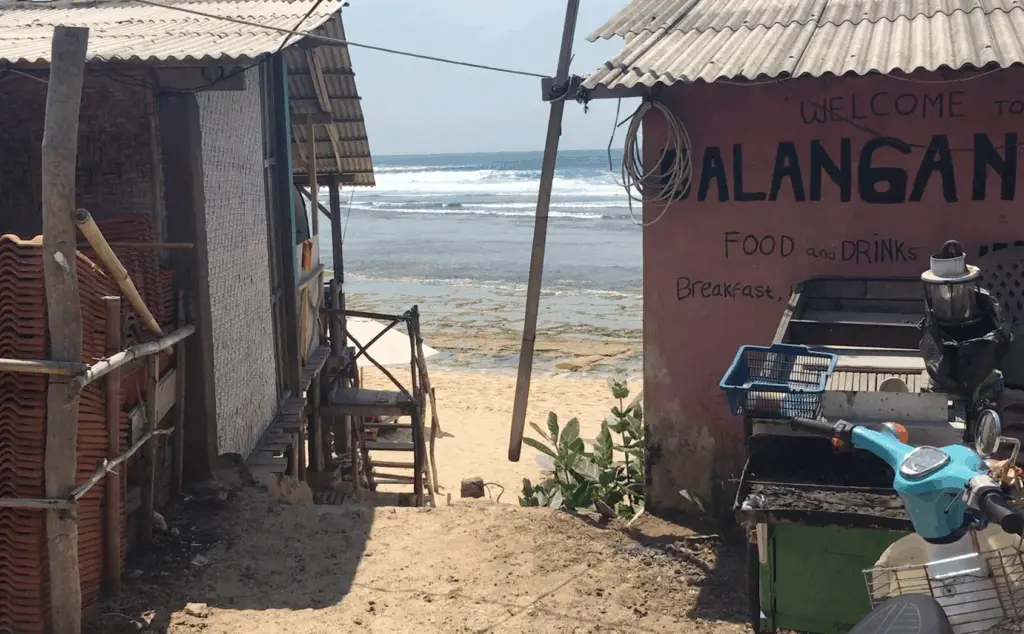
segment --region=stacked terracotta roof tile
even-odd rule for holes
[[[161,327],[165,327],[174,324],[176,320],[175,300],[172,281],[173,271],[160,268],[158,250],[146,249],[115,247],[113,249],[132,279],[143,300]],[[157,241],[157,234],[152,217],[146,214],[130,214],[96,219],[97,226],[106,240],[111,243],[124,242],[153,243]],[[90,249],[82,249],[85,254],[94,259],[96,254]],[[126,300],[122,306],[126,313],[129,309],[129,305]]]
[[[0,509],[0,632],[13,631],[28,634],[44,631],[47,610],[47,565],[45,542],[45,514],[37,510]],[[39,375],[0,373],[0,497],[44,498],[43,467],[45,448],[46,378]],[[46,322],[41,240],[24,241],[10,235],[0,237],[0,358],[44,359],[46,350]],[[85,604],[99,597],[103,573],[103,485],[98,485],[82,499],[78,508],[80,577]],[[83,361],[89,363],[105,354],[105,326],[103,296],[119,294],[113,282],[85,256],[78,253],[77,266],[83,322]],[[77,480],[81,485],[107,455],[107,432],[105,420],[105,393],[101,382],[89,386],[82,394],[79,409]],[[130,429],[127,415],[122,414],[119,432],[121,449],[126,448]],[[121,530],[125,526],[122,495]]]

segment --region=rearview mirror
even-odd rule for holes
[[[975,433],[975,448],[977,453],[983,458],[987,458],[995,454],[999,447],[1001,439],[1001,420],[998,414],[994,411],[990,409],[985,409],[978,416]]]

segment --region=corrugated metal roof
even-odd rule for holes
[[[25,64],[45,64],[49,61],[53,29],[57,25],[89,27],[90,33],[87,57],[92,60],[154,61],[231,60],[252,59],[275,51],[287,35],[279,32],[195,15],[172,9],[124,1],[56,6],[38,2],[22,2],[0,6],[0,61]],[[161,0],[163,4],[289,29],[293,29],[317,0]],[[304,31],[318,27],[339,9],[341,0],[330,0],[322,3],[303,24]]]
[[[363,115],[347,46],[310,42],[308,46],[295,46],[302,38],[261,28],[125,0],[116,2],[76,2],[59,6],[34,1],[0,6],[0,62],[25,65],[49,65],[52,34],[56,24],[90,27],[87,57],[94,62],[128,61],[154,63],[200,63],[253,60],[277,51],[288,37],[285,58],[290,73],[289,82],[292,115],[328,113],[333,122],[316,124],[318,174],[350,174],[355,185],[373,186],[375,182]],[[328,0],[319,4],[314,0],[158,0],[165,5],[292,30],[311,31],[319,35],[345,40],[345,34],[339,10],[342,0]],[[293,125],[294,173],[306,175],[307,126]],[[315,77],[310,66],[311,56],[324,77],[326,110],[319,106]]]
[[[289,71],[289,90],[293,117],[304,115],[331,115],[332,124],[314,124],[318,174],[338,173],[351,175],[356,186],[375,186],[375,181],[367,134],[348,46],[320,45],[311,48],[291,47],[285,51],[285,58]],[[305,174],[308,151],[308,125],[293,125],[293,161],[297,166],[294,172]],[[324,36],[344,40],[345,34],[341,14],[324,23],[315,33]],[[322,77],[322,84],[317,80]]]
[[[622,36],[627,42],[619,54],[585,80],[584,88],[603,86],[612,90],[704,80],[834,74],[926,70],[995,64],[1007,66],[1024,61],[1024,0],[634,0],[588,38],[592,40]]]

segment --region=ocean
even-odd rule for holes
[[[493,153],[375,157],[376,188],[344,190],[341,196],[346,295],[350,306],[398,313],[417,303],[423,316],[425,338],[445,353],[437,360],[442,364],[491,370],[515,367],[521,334],[542,152]],[[571,357],[591,357],[583,369],[605,370],[614,365],[635,366],[638,361],[641,317],[641,229],[629,220],[626,192],[615,182],[622,150],[612,152],[616,172],[610,172],[606,150],[559,151],[550,211],[538,340],[538,363],[552,365]],[[332,268],[329,223],[321,219],[321,253],[327,267]],[[320,191],[320,199],[327,205],[326,191]]]

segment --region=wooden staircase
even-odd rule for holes
[[[349,336],[358,351],[346,362],[354,364],[361,355],[370,360],[394,384],[395,390],[375,390],[356,385],[332,384],[328,400],[323,407],[324,415],[330,417],[350,417],[352,436],[350,441],[351,461],[358,473],[353,474],[353,481],[358,488],[363,480],[368,488],[375,491],[381,486],[411,487],[416,505],[433,504],[433,497],[436,492],[436,469],[433,465],[433,446],[437,433],[437,417],[432,406],[431,431],[429,445],[426,436],[424,420],[428,401],[434,404],[422,351],[418,309],[414,306],[410,311],[398,316],[348,311],[341,311],[347,316],[361,317],[390,322],[385,331],[403,322],[409,335],[412,358],[410,365],[410,380],[408,389],[388,370],[377,362],[366,350],[374,343],[373,339],[365,345]],[[346,367],[339,374],[345,375]]]

